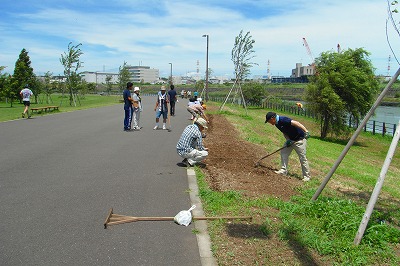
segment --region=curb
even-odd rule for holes
[[[194,225],[198,232],[196,235],[200,256],[202,266],[217,266],[217,263],[211,251],[211,242],[210,237],[207,230],[207,221],[203,220],[194,221]],[[192,205],[196,205],[196,208],[192,210],[193,216],[204,216],[203,207],[202,209],[202,204],[199,197],[199,192],[197,184],[196,176],[195,172],[193,168],[188,168],[187,173],[188,179],[190,200]]]

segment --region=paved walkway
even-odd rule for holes
[[[139,222],[102,228],[109,208],[113,207],[114,213],[132,216],[173,216],[182,210],[189,209],[193,201],[200,206],[194,210],[194,215],[199,215],[201,204],[198,200],[193,170],[177,166],[181,159],[176,153],[175,146],[184,127],[190,123],[186,109],[187,100],[181,100],[177,105],[176,116],[171,118],[172,131],[153,130],[155,97],[143,97],[144,110],[141,118],[143,129],[139,132],[123,132],[123,106],[119,105],[66,113],[61,113],[0,123],[0,265],[209,265],[215,264],[209,249],[208,236],[202,223],[198,222],[187,227],[177,225],[172,222]],[[201,234],[193,233],[195,226]]]

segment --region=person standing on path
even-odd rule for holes
[[[177,93],[175,89],[174,90],[174,85],[171,84],[170,86],[170,90],[168,91],[170,106],[170,114],[171,116],[175,116],[175,104],[177,100]]]
[[[133,96],[132,95],[133,108],[133,129],[137,131],[138,131],[143,127],[140,127],[140,114],[142,111],[142,107],[140,93],[140,88],[135,86]]]
[[[287,175],[288,170],[288,165],[289,157],[293,149],[295,150],[299,157],[300,162],[302,169],[303,178],[302,179],[304,182],[309,181],[311,177],[310,172],[308,161],[306,157],[306,152],[307,140],[310,136],[308,131],[304,125],[297,121],[291,119],[287,117],[278,115],[274,112],[267,112],[265,123],[269,123],[276,126],[283,134],[286,139],[285,145],[287,147],[281,150],[281,169],[274,172],[280,174]]]
[[[28,85],[25,85],[24,90],[23,88],[20,92],[20,95],[22,99],[23,103],[25,107],[23,112],[22,114],[22,118],[24,118],[26,113],[28,116],[29,119],[32,116],[29,114],[30,98],[33,94],[34,93],[30,90]]]
[[[132,103],[131,92],[133,85],[133,83],[129,82],[127,84],[126,90],[125,88],[123,92],[124,106],[125,115],[124,118],[124,131],[129,131],[131,130],[132,116],[133,112]]]
[[[157,95],[157,99],[156,104],[154,110],[156,113],[156,123],[154,128],[152,129],[157,130],[159,127],[159,121],[161,114],[163,117],[163,125],[162,129],[164,130],[168,129],[166,127],[166,121],[168,117],[168,93],[167,95],[165,86],[161,86],[161,88]]]
[[[187,126],[184,130],[178,142],[176,147],[178,155],[185,159],[181,162],[187,166],[193,166],[197,163],[205,159],[208,155],[208,149],[203,146],[202,138],[202,134],[204,130],[208,128],[206,120],[202,118],[198,118],[193,124]]]

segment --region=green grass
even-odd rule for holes
[[[370,196],[380,172],[391,142],[392,138],[362,133],[339,166],[337,170],[322,193],[316,201],[310,201],[313,195],[346,145],[348,140],[323,140],[319,138],[319,125],[314,120],[278,112],[283,115],[287,115],[305,125],[311,133],[312,137],[308,143],[307,155],[312,173],[312,180],[299,188],[300,195],[286,202],[280,199],[264,197],[250,200],[242,197],[240,191],[215,192],[209,188],[199,168],[197,172],[200,194],[207,215],[225,215],[229,214],[244,215],[258,214],[265,218],[259,230],[266,235],[276,233],[283,243],[295,243],[305,248],[313,250],[323,257],[337,265],[399,265],[400,260],[393,247],[400,244],[400,208],[399,204],[400,192],[399,188],[400,156],[398,152],[394,155],[378,201],[360,245],[356,247],[353,242]],[[282,146],[284,139],[276,128],[264,122],[266,110],[260,109],[248,109],[247,116],[243,108],[229,105],[221,112],[239,130],[241,138],[253,143],[262,145],[268,153]],[[209,229],[214,251],[226,245],[220,237],[225,227],[224,222],[209,222]],[[300,176],[301,172],[296,154],[292,153],[290,160],[290,171]],[[271,256],[270,250],[263,250],[262,240],[248,239],[252,244],[258,246],[261,258]],[[265,209],[269,207],[279,211],[276,217]],[[279,156],[270,160],[279,165]],[[270,222],[273,217],[279,219],[279,223]]]
[[[109,96],[91,95],[79,96],[79,103],[77,100],[77,106],[70,105],[68,96],[64,96],[63,98],[61,94],[55,94],[51,96],[52,101],[48,103],[39,95],[37,103],[36,104],[35,98],[31,98],[31,107],[42,107],[52,105],[59,106],[59,112],[66,112],[85,109],[94,108],[109,105],[118,104],[122,96]],[[0,102],[0,122],[5,121],[17,119],[21,118],[21,114],[24,109],[24,105],[18,101],[14,101],[12,108],[10,103]],[[51,112],[43,112],[38,114],[34,113],[34,115],[44,115],[56,112],[58,111],[53,111]]]

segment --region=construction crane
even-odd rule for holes
[[[307,52],[310,57],[311,61],[311,65],[314,65],[314,57],[308,44],[305,38],[303,38],[303,44],[306,48]]]

